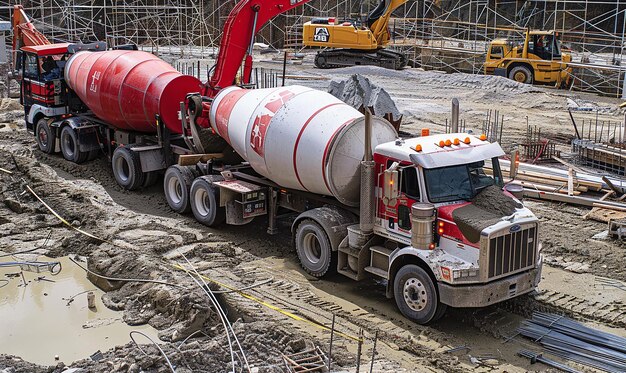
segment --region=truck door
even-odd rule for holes
[[[398,182],[399,187],[398,196],[393,206],[387,206],[386,228],[389,232],[410,238],[411,232],[411,224],[410,213],[412,204],[416,202],[420,201],[420,190],[416,167],[412,164],[401,164],[399,169]]]
[[[23,58],[22,77],[21,84],[22,96],[22,104],[26,107],[32,106],[33,102],[33,84],[37,84],[39,80],[39,67],[37,55],[29,53],[25,53]]]

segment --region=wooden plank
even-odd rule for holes
[[[188,166],[195,165],[199,162],[206,162],[212,159],[219,159],[223,158],[223,153],[210,153],[208,154],[198,154],[184,155],[180,155],[178,159],[178,165],[183,166]]]
[[[551,192],[544,192],[528,189],[525,188],[523,193],[525,197],[558,202],[562,202],[577,205],[591,207],[600,207],[620,211],[626,211],[626,204],[617,202],[607,201],[600,201],[596,198],[592,198],[579,196],[572,196]]]
[[[577,172],[584,173],[585,171],[578,167],[556,156],[552,156],[552,159],[556,160],[558,162],[568,167],[573,169]]]

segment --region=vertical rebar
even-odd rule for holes
[[[369,372],[371,373],[373,372],[373,368],[376,355],[376,349],[378,334],[378,330],[376,330],[374,340],[372,355],[372,358]]]
[[[356,372],[354,373],[359,373],[360,369],[361,349],[362,349],[363,339],[363,330],[361,327],[359,330],[359,338],[357,347],[356,366]]]
[[[336,316],[334,312],[333,315],[331,327],[331,333],[329,346],[328,359],[328,367],[329,373],[331,370],[332,354],[333,340],[334,336],[335,318]]]

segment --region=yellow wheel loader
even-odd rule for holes
[[[406,66],[408,61],[405,55],[401,53],[385,49],[390,40],[389,21],[393,11],[408,1],[406,0],[381,0],[374,10],[370,13],[365,21],[349,20],[337,22],[336,18],[316,18],[304,24],[303,29],[303,42],[305,46],[329,48],[321,51],[315,56],[315,66],[319,68],[330,68],[360,65],[374,65],[392,69],[400,69]]]
[[[534,31],[526,30],[523,42],[505,39],[497,39],[492,41],[489,46],[484,67],[485,75],[496,75],[503,76],[521,83],[532,84],[538,83],[553,84],[559,87],[568,87],[571,80],[571,75],[572,68],[567,65],[571,60],[571,54],[562,52],[558,33],[551,31]]]

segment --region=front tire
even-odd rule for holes
[[[221,224],[225,219],[225,208],[219,206],[219,189],[212,185],[210,178],[204,176],[195,179],[191,185],[190,194],[190,201],[191,209],[196,219],[201,223],[210,227]]]
[[[303,268],[306,272],[315,277],[322,277],[333,267],[332,264],[336,262],[336,253],[333,253],[329,238],[323,228],[317,223],[309,218],[301,222],[296,229],[295,242],[297,254]]]
[[[118,184],[126,190],[135,190],[143,186],[144,180],[144,174],[141,169],[140,159],[138,154],[127,147],[119,146],[114,150],[111,163],[114,176]]]
[[[394,295],[396,303],[399,309],[404,316],[419,324],[426,324],[433,321],[443,316],[446,306],[440,303],[434,283],[426,271],[418,266],[413,264],[409,264],[402,267],[397,273],[394,280]]]
[[[190,189],[195,176],[191,169],[188,167],[177,165],[173,165],[167,169],[164,176],[163,187],[167,202],[173,211],[180,213],[186,213],[190,211]]]
[[[82,163],[87,160],[90,152],[80,152],[80,145],[76,131],[70,126],[65,126],[62,130],[60,136],[60,143],[61,151],[65,159],[78,164]]]
[[[41,151],[48,154],[51,154],[55,152],[56,136],[48,124],[48,121],[44,118],[40,118],[36,125],[35,134],[37,143]]]
[[[519,65],[521,66],[516,66],[511,69],[509,73],[509,79],[516,81],[520,83],[531,84],[533,83],[533,75],[532,71],[528,67]]]

